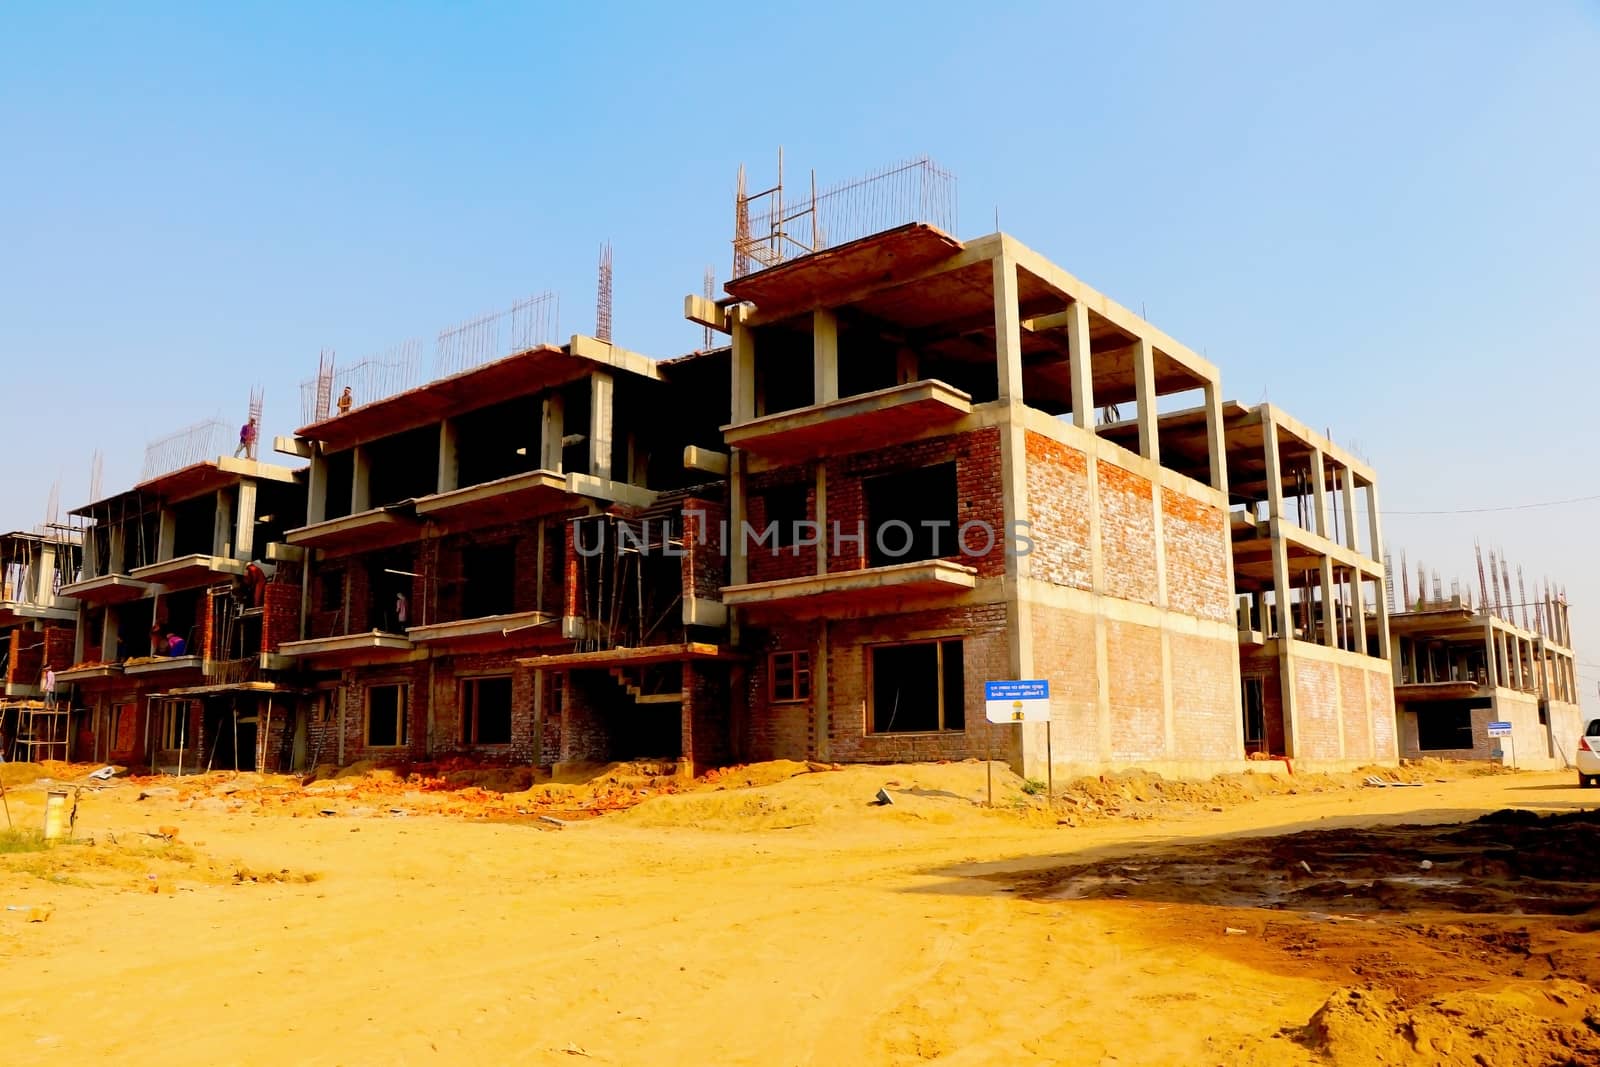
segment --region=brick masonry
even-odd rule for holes
[[[1241,755],[1240,737],[1242,722],[1233,699],[1235,693],[1234,672],[1238,653],[1235,643],[1211,638],[1174,633],[1169,635],[1173,705],[1174,758],[1185,761],[1238,759]]]
[[[1338,673],[1335,664],[1304,658],[1294,658],[1293,664],[1298,731],[1294,754],[1300,759],[1339,759],[1340,726]]]
[[[1092,589],[1090,541],[1092,511],[1086,454],[1032,431],[1026,435],[1027,465],[1026,480],[1033,549],[1031,556],[1032,577],[1054,585],[1082,589]]]
[[[1232,591],[1228,585],[1227,554],[1231,549],[1221,509],[1163,486],[1161,499],[1168,607],[1172,610],[1214,621],[1228,621],[1232,615]]]
[[[1107,619],[1105,623],[1108,661],[1107,687],[1110,707],[1110,757],[1117,762],[1166,758],[1162,671],[1161,634],[1157,628]]]
[[[1157,581],[1154,550],[1155,533],[1151,483],[1148,479],[1108,462],[1097,463],[1100,527],[1106,593],[1111,596],[1152,604],[1157,603]]]

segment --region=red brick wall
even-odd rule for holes
[[[1226,621],[1232,618],[1233,601],[1227,578],[1227,555],[1231,550],[1223,510],[1167,488],[1162,488],[1163,529],[1168,608],[1209,620]]]
[[[1111,596],[1154,604],[1158,598],[1154,549],[1155,532],[1151,484],[1149,480],[1108,462],[1097,463],[1101,533],[1105,591]]]
[[[763,631],[747,630],[744,645],[752,657],[746,677],[745,699],[751,711],[743,740],[746,758],[755,761],[783,758],[804,759],[816,755],[814,698],[799,702],[772,703],[770,699],[769,654],[776,651],[808,651],[812,658],[814,679],[819,646],[818,627],[815,623],[796,622],[776,626]]]
[[[1175,757],[1181,760],[1226,760],[1244,758],[1239,742],[1240,722],[1234,675],[1238,653],[1236,641],[1173,633],[1168,638],[1172,667]]]
[[[753,475],[747,481],[747,521],[754,533],[747,542],[749,581],[753,583],[814,575],[817,570],[817,548],[813,545],[774,547],[769,543],[756,545],[754,539],[764,531],[769,520],[764,489],[801,484],[806,486],[806,520],[815,522],[817,515],[814,466],[808,463]],[[829,519],[834,518],[834,488],[830,480],[828,488]],[[736,543],[737,531],[729,530],[730,547]],[[855,507],[859,508],[859,484],[855,490]],[[784,530],[784,536],[792,536],[792,531]]]
[[[1340,665],[1338,669],[1341,717],[1345,747],[1344,752],[1345,758],[1367,760],[1373,758],[1367,730],[1366,699],[1366,671],[1353,665]]]
[[[45,647],[43,636],[38,632],[17,628],[10,633],[10,653],[6,681],[10,683],[33,686],[38,684],[42,673]]]
[[[911,613],[874,619],[842,621],[829,626],[830,677],[829,758],[841,761],[918,761],[983,757],[988,742],[996,759],[1007,755],[1011,726],[993,727],[984,718],[984,681],[1011,677],[1007,609],[1002,605],[982,605]],[[930,734],[869,734],[868,644],[925,637],[944,631],[964,637],[963,664],[965,730]]]
[[[66,669],[72,665],[75,643],[75,628],[68,626],[46,625],[44,632],[44,653],[42,667],[57,670]]]
[[[434,660],[434,687],[433,700],[435,728],[433,755],[471,755],[475,758],[523,763],[533,762],[538,739],[533,672],[517,664],[518,657],[529,655],[526,650],[500,653],[452,656]],[[460,690],[462,677],[485,674],[510,674],[512,681],[511,739],[510,745],[486,746],[464,745],[461,740]]]
[[[264,611],[262,621],[262,652],[275,653],[283,643],[293,641],[299,638],[302,588],[299,584],[282,581],[272,581],[266,586],[264,598]]]
[[[1266,753],[1278,755],[1286,754],[1286,732],[1284,722],[1280,662],[1276,651],[1242,649],[1240,653],[1242,678],[1260,678],[1263,699]]]
[[[704,769],[728,763],[732,760],[730,703],[731,693],[727,667],[716,663],[688,663],[684,669],[681,753],[692,762],[695,773],[701,773]]]
[[[1033,578],[1053,584],[1083,589],[1093,588],[1090,555],[1090,528],[1091,508],[1086,454],[1042,435],[1030,431],[1026,436],[1027,465],[1026,476],[1029,515],[1033,548],[1029,559]]]
[[[1383,664],[1367,672],[1368,700],[1371,707],[1374,759],[1391,760],[1398,758],[1395,709],[1392,678]]]
[[[980,577],[1004,575],[1009,531],[1005,528],[999,430],[987,428],[954,435],[917,441],[873,451],[829,458],[826,472],[828,529],[823,535],[829,547],[828,571],[860,570],[867,566],[873,532],[869,529],[860,545],[832,537],[835,522],[843,534],[853,536],[867,519],[862,481],[874,476],[955,461],[958,523],[983,522],[994,532],[994,543],[984,555],[965,555],[954,544],[955,531],[941,531],[941,543],[951,543],[954,550],[946,558],[976,568]],[[985,538],[975,529],[967,537],[973,551],[984,548]]]
[[[605,672],[587,671],[575,671],[566,673],[561,725],[562,761],[606,761],[609,757],[612,745],[611,718],[606,712],[606,701],[611,695],[600,688],[614,684]]]
[[[728,558],[722,546],[722,525],[727,519],[727,509],[722,502],[703,499],[691,499],[684,502],[683,531],[682,537],[685,551],[683,566],[685,596],[714,601],[721,601],[721,588],[728,583]]]
[[[1106,626],[1108,658],[1107,686],[1110,708],[1111,758],[1118,761],[1165,758],[1165,716],[1163,711],[1160,632],[1157,628],[1107,619]]]
[[[429,702],[428,671],[426,663],[356,667],[346,671],[341,681],[345,711],[345,763],[351,763],[366,759],[395,760],[420,759],[426,756],[426,727]],[[370,684],[399,682],[408,685],[409,738],[407,747],[397,749],[388,747],[369,750],[366,745],[365,722],[365,693]],[[337,753],[337,735],[330,733],[325,739],[325,749],[319,759],[325,762],[333,760]],[[337,704],[332,725],[335,731],[338,725]]]
[[[1294,658],[1293,663],[1297,720],[1299,735],[1296,739],[1294,755],[1302,759],[1337,759],[1339,755],[1338,741],[1340,729],[1337,670],[1333,664],[1304,658]]]
[[[1032,607],[1034,674],[1050,682],[1051,709],[1052,755],[1057,762],[1094,761],[1099,759],[1098,677],[1093,615],[1051,607],[1035,603]]]

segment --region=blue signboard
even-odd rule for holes
[[[1049,680],[1027,680],[1025,681],[985,681],[985,701],[1002,700],[1006,701],[1019,700],[1047,700],[1049,696]]]
[[[985,683],[985,714],[989,722],[1041,722],[1050,720],[1049,687],[1048,680],[1016,680],[1012,681],[989,681]]]

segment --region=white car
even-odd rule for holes
[[[1575,755],[1580,788],[1600,783],[1600,717],[1589,722],[1583,736],[1579,738]]]

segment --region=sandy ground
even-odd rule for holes
[[[1144,781],[1084,783],[1053,811],[998,773],[997,810],[979,807],[985,768],[960,764],[804,773],[803,765],[753,768],[689,790],[613,775],[597,808],[613,812],[628,793],[642,804],[588,819],[582,789],[523,781],[463,794],[374,774],[312,783],[250,777],[123,781],[77,796],[76,845],[0,855],[0,905],[39,909],[0,911],[4,1064],[217,1064],[877,1064],[1600,1063],[1600,822],[1369,832],[1364,828],[1462,823],[1503,808],[1572,813],[1600,802],[1567,774],[1508,774],[1437,781],[1461,772],[1424,770],[1417,788],[1358,788],[1359,778],[1181,790]],[[9,808],[18,825],[40,825],[44,790],[10,768]],[[1568,836],[1589,855],[1575,867],[1558,860]],[[893,805],[868,803],[886,785]]]

